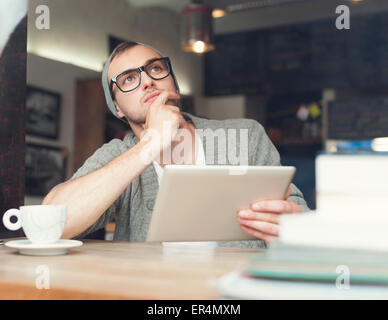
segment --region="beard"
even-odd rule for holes
[[[129,112],[130,113],[126,112],[124,113],[125,117],[129,123],[133,123],[137,125],[141,125],[145,124],[146,120],[147,110],[142,110],[142,112],[140,113],[136,113],[136,114]]]

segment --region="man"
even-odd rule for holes
[[[160,180],[165,164],[177,164],[176,150],[181,143],[191,145],[183,160],[183,164],[208,164],[208,143],[197,134],[199,129],[223,130],[234,129],[248,131],[248,165],[280,165],[279,154],[269,140],[262,126],[255,121],[242,119],[221,121],[207,120],[181,113],[179,106],[179,88],[169,60],[154,49],[146,45],[130,42],[125,42],[116,48],[106,63],[102,76],[102,82],[108,106],[115,115],[128,123],[132,131],[122,140],[114,139],[97,150],[74,175],[70,180],[54,188],[44,199],[43,204],[66,204],[68,208],[68,217],[63,236],[64,238],[81,237],[102,227],[113,220],[117,223],[113,240],[130,241],[145,241]],[[251,209],[236,213],[236,223],[240,223],[243,230],[259,239],[253,243],[240,242],[240,245],[263,246],[278,236],[278,220],[280,214],[294,213],[309,210],[300,191],[292,184],[286,200],[265,201],[251,205]],[[182,130],[189,134],[190,139],[175,139]],[[220,163],[219,156],[221,149],[213,150],[216,157],[214,165]]]

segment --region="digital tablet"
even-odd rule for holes
[[[249,208],[251,203],[261,200],[271,200],[284,199],[295,172],[295,167],[285,166],[207,166],[171,165],[164,168],[163,177],[159,188],[147,237],[147,241],[167,242],[172,241],[225,241],[248,240],[257,239],[241,230],[240,225],[237,220],[237,213],[239,209]]]

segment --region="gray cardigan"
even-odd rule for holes
[[[96,222],[76,238],[80,238],[103,227],[108,223],[115,220],[116,226],[114,236],[114,241],[128,241],[145,242],[159,185],[154,167],[150,165],[136,178],[128,186],[120,196]],[[215,120],[207,120],[185,113],[185,117],[193,123],[195,127],[201,131],[208,129],[215,131],[219,129],[233,129],[240,133],[240,129],[248,129],[248,165],[281,165],[279,154],[267,136],[263,127],[256,121],[247,119]],[[114,139],[97,150],[77,171],[71,179],[80,177],[100,168],[135,145],[139,141],[131,131],[123,140]],[[228,147],[228,137],[226,133],[226,145],[216,143],[207,150],[207,141],[205,133],[201,138],[205,154],[207,165],[216,164],[236,164],[230,162],[228,156],[219,158],[218,155],[224,155],[226,150],[217,149]],[[301,192],[296,186],[291,184],[291,193],[288,199],[297,203],[302,206],[302,211],[309,211]],[[266,247],[263,240],[251,241],[225,242],[218,244],[229,246],[258,247]],[[240,150],[240,140],[238,135],[231,143],[236,144],[236,151]],[[214,150],[214,154],[209,154]]]

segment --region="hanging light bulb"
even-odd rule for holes
[[[226,10],[221,9],[217,8],[216,8],[212,10],[212,17],[215,18],[220,18],[226,16],[227,13]]]
[[[200,54],[216,49],[213,43],[212,16],[212,10],[208,6],[198,3],[192,3],[185,8],[184,8],[182,12],[183,18],[181,47],[183,51],[194,52]]]
[[[196,41],[193,45],[193,51],[197,53],[201,53],[205,52],[206,44],[202,41]]]

